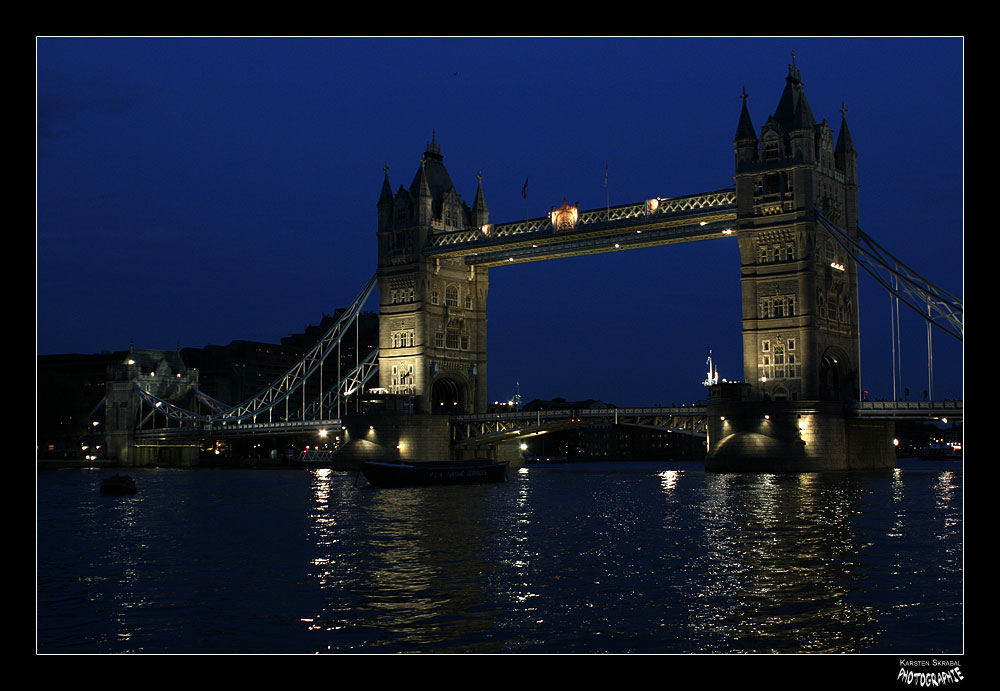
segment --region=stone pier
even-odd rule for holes
[[[836,470],[883,470],[895,467],[894,422],[884,420],[864,420],[856,418],[840,401],[776,401],[740,400],[739,396],[718,397],[708,404],[708,449],[704,468],[710,472],[810,472]]]

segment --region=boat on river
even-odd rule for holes
[[[470,460],[408,463],[369,461],[364,461],[359,469],[370,485],[377,487],[393,487],[497,483],[505,481],[508,462],[479,458]]]
[[[118,495],[127,494],[133,494],[137,492],[137,487],[135,479],[129,476],[120,475],[116,473],[116,475],[105,479],[102,483],[100,489],[101,493]]]

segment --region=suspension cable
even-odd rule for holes
[[[887,251],[872,238],[858,229],[858,240],[852,237],[814,208],[817,220],[857,263],[876,279],[884,287],[928,322],[936,326],[960,341],[964,341],[964,326],[963,322],[964,306],[963,301],[919,275]],[[889,272],[889,278],[881,276],[880,271]]]

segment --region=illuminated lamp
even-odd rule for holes
[[[578,210],[576,206],[571,206],[564,200],[562,207],[558,209],[553,209],[550,213],[550,221],[556,230],[572,230],[576,225],[578,218]]]
[[[646,201],[646,209],[647,213],[654,213],[658,209],[659,203],[659,198],[653,198],[655,199],[650,199]]]

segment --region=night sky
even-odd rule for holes
[[[410,185],[432,131],[457,191],[471,207],[480,170],[493,224],[541,216],[565,199],[588,209],[733,187],[734,141],[744,87],[757,133],[778,104],[793,51],[814,116],[839,131],[842,103],[859,157],[861,228],[910,267],[957,296],[964,296],[964,44],[962,39],[414,38],[39,38],[37,44],[37,354],[94,353],[135,347],[166,349],[227,344],[235,338],[275,342],[351,302],[376,269],[376,205],[387,163],[392,189]],[[489,398],[508,399],[519,381],[522,398],[600,399],[620,405],[682,404],[704,397],[705,361],[710,349],[723,378],[742,379],[739,260],[736,240],[728,239],[502,267],[489,271]],[[862,380],[871,397],[891,397],[889,296],[873,279],[861,275]],[[916,315],[904,306],[903,381],[914,401],[928,388],[926,328]],[[954,338],[934,330],[934,399],[963,397],[963,347]]]

